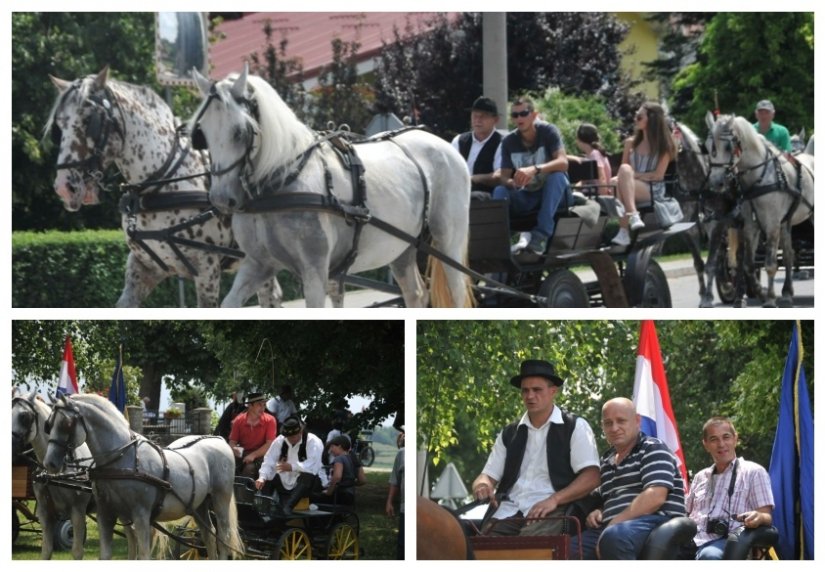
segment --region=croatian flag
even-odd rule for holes
[[[637,412],[641,417],[641,430],[649,436],[656,437],[669,446],[676,456],[687,493],[689,487],[683,451],[681,447],[677,425],[670,401],[668,386],[655,327],[652,320],[642,321],[636,367],[633,399]]]
[[[61,363],[61,366],[57,391],[57,395],[69,395],[78,393],[79,391],[71,341],[69,336],[66,336],[63,359]]]

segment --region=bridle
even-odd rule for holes
[[[67,401],[65,405],[58,404],[53,409],[50,415],[46,421],[44,429],[47,434],[51,434],[56,418],[57,413],[61,412],[65,417],[69,418],[69,425],[68,430],[69,436],[65,441],[61,441],[53,437],[49,438],[48,443],[59,447],[65,450],[72,455],[77,447],[70,444],[75,433],[78,422],[82,425],[84,430],[88,434],[89,432],[84,419],[77,407]]]
[[[218,167],[213,155],[210,170],[211,178],[225,175],[239,168],[239,179],[246,193],[248,191],[246,181],[247,177],[243,175],[247,168],[251,167],[251,162],[257,135],[257,131],[251,123],[247,121],[247,145],[245,151],[233,162],[225,168]],[[217,85],[213,81],[205,102],[193,122],[192,143],[193,148],[197,150],[204,150],[208,148],[205,137],[200,126],[200,121],[212,102],[221,98],[217,90]],[[233,99],[238,104],[246,108],[247,112],[258,121],[258,109],[256,101],[245,97]]]
[[[31,425],[24,434],[17,433],[12,429],[12,436],[17,439],[22,443],[31,442],[36,438],[39,433],[39,427],[38,423],[39,415],[36,408],[34,406],[26,397],[14,397],[12,401],[13,405],[20,405],[29,411],[33,417],[33,423],[35,430],[35,434],[33,439],[27,440],[27,435],[31,428]]]
[[[92,181],[99,183],[104,177],[104,154],[110,138],[113,133],[117,134],[122,141],[126,141],[125,126],[116,120],[115,113],[116,106],[122,117],[122,111],[118,105],[116,99],[108,87],[104,87],[103,92],[90,95],[80,104],[84,106],[91,106],[92,111],[87,124],[83,139],[92,139],[91,153],[86,157],[76,161],[69,161],[56,164],[56,170],[76,169],[81,171],[84,181]],[[56,116],[72,92],[79,90],[83,80],[75,80],[71,85],[62,95],[55,112]],[[52,143],[59,148],[62,137],[62,131],[57,124],[53,122],[51,131]]]

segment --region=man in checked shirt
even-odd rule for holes
[[[728,417],[712,417],[703,425],[703,446],[713,459],[713,465],[700,471],[693,480],[690,492],[686,500],[686,505],[689,517],[697,523],[698,532],[694,539],[697,548],[696,559],[722,559],[728,533],[741,526],[749,528],[772,524],[772,511],[774,504],[769,476],[766,470],[758,464],[736,456],[737,434],[733,424]]]

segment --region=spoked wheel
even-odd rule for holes
[[[561,268],[552,271],[544,280],[539,289],[539,295],[546,298],[545,307],[558,308],[581,308],[589,306],[589,298],[585,287],[577,275],[568,269]]]
[[[16,541],[19,535],[20,527],[20,522],[19,517],[15,508],[13,506],[12,511],[12,544]]]
[[[331,560],[354,560],[359,558],[359,542],[357,534],[354,528],[349,524],[345,522],[337,523],[332,529],[329,538],[327,542],[326,551],[327,558]]]
[[[282,560],[312,560],[312,548],[309,536],[304,530],[297,528],[289,528],[278,538],[275,554],[276,558]]]
[[[199,560],[203,558],[206,552],[206,548],[201,546],[202,542],[199,529],[194,519],[188,517],[185,522],[174,529],[174,534],[183,540],[186,544],[179,542],[176,543],[174,549],[174,557],[179,560]]]
[[[671,296],[666,276],[660,265],[655,260],[651,259],[648,264],[645,273],[643,296],[640,306],[654,308],[668,308],[672,307]]]
[[[726,304],[732,304],[735,298],[735,288],[734,277],[729,266],[727,254],[725,251],[719,258],[717,265],[716,276],[715,275],[717,292],[721,301]]]

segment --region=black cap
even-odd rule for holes
[[[498,116],[497,106],[494,100],[490,98],[482,96],[476,99],[473,104],[471,110],[474,111],[480,111],[490,113],[493,115]]]
[[[292,436],[301,433],[302,429],[301,423],[296,417],[290,417],[285,420],[281,428],[281,433],[285,436]]]
[[[267,397],[263,393],[257,392],[250,392],[247,396],[245,403],[250,404],[261,401],[266,401]]]
[[[524,378],[529,377],[544,377],[558,387],[562,386],[565,381],[556,375],[554,366],[552,363],[542,360],[527,360],[521,363],[520,374],[511,378],[511,384],[517,388],[521,388],[521,383]]]

